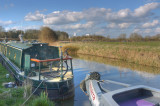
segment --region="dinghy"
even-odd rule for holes
[[[131,86],[128,84],[118,82],[109,80],[100,80],[100,74],[96,72],[92,72],[89,76],[88,74],[83,82],[82,80],[81,87],[81,89],[88,95],[92,105],[95,106],[160,106],[160,90],[158,89],[142,85],[132,86]]]

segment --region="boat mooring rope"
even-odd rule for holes
[[[42,80],[40,84],[38,86],[32,93],[21,106],[24,106],[25,104],[30,98],[37,90],[44,81],[45,81],[47,80]]]

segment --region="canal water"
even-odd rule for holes
[[[101,75],[101,79],[104,80],[111,80],[129,84],[132,85],[141,85],[141,84],[149,86],[160,89],[160,84],[159,86],[160,78],[160,68],[151,67],[133,64],[134,63],[130,63],[123,61],[112,59],[105,58],[101,57],[90,56],[86,55],[80,55],[76,56],[73,56],[74,77],[75,91],[75,97],[68,100],[57,103],[57,106],[91,106],[88,98],[81,90],[79,86],[80,82],[85,78],[86,74],[87,74],[94,71],[99,72]]]

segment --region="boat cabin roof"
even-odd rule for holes
[[[25,42],[16,41],[9,41],[7,42],[2,42],[0,43],[4,43],[10,46],[15,47],[21,49],[27,49],[33,46],[33,45],[37,45],[42,44],[49,45],[46,43],[32,42],[23,41]]]

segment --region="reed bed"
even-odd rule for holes
[[[70,47],[73,46],[78,48],[76,52],[76,53],[81,54],[83,54],[97,56],[105,57],[115,59],[123,60],[125,61],[148,66],[160,67],[160,42],[159,41],[155,42],[76,42],[64,44],[61,45]]]

